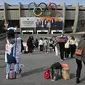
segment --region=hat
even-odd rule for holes
[[[14,30],[15,32],[16,28],[12,27],[9,27],[8,30]]]

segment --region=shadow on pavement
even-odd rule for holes
[[[46,67],[41,67],[43,68],[39,68],[31,70],[27,72],[22,73],[21,76],[23,77],[33,74],[42,72],[46,70]]]
[[[81,83],[83,81],[85,81],[85,77],[81,79]]]
[[[70,79],[72,79],[76,77],[77,76],[73,73],[70,73]]]

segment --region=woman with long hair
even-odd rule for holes
[[[79,45],[78,43],[78,48],[83,50],[83,54],[80,56],[76,55],[74,56],[76,60],[77,65],[76,76],[76,83],[80,83],[80,78],[82,66],[82,62],[83,62],[85,66],[85,35],[83,35],[80,40]]]

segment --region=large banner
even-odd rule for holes
[[[45,27],[44,28],[48,27],[49,28],[62,27],[63,25],[63,18],[61,17],[21,17],[20,20],[20,24],[21,28],[30,28],[43,27],[41,28]]]

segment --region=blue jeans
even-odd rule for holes
[[[15,70],[13,70],[17,73],[19,73],[20,67],[19,68],[19,63],[20,59],[18,58],[16,58]]]
[[[19,64],[19,58],[16,58],[16,62],[18,63],[14,64],[14,70],[17,74],[18,73],[20,69]],[[10,64],[6,63],[6,73],[9,73],[10,71]]]

